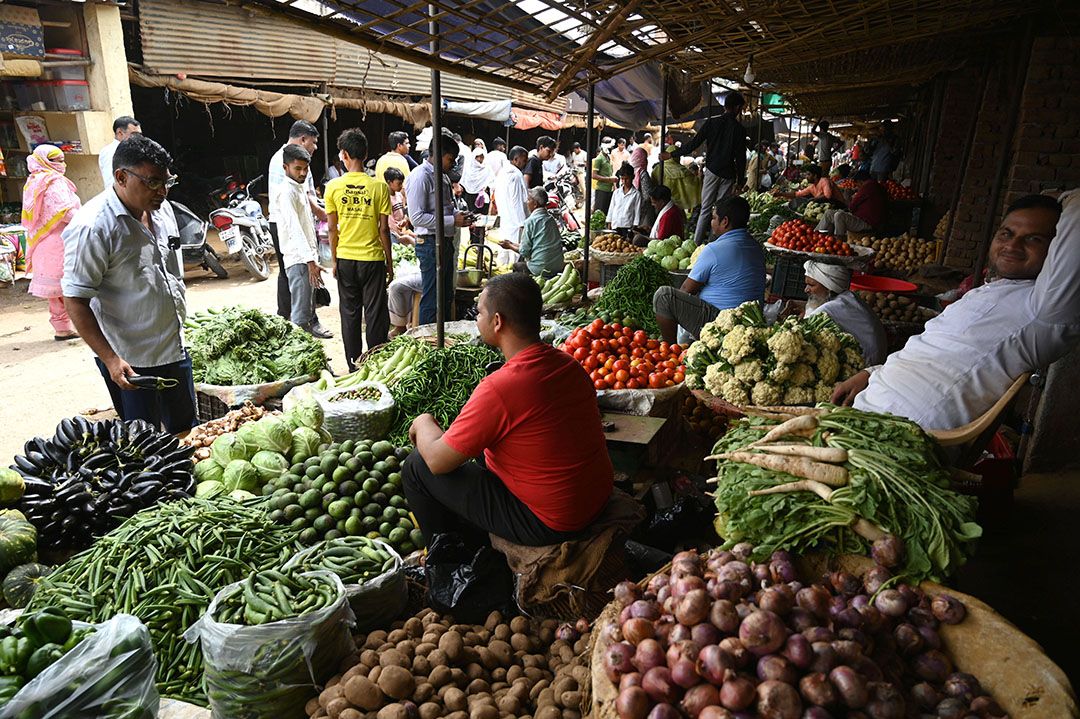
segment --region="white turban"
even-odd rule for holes
[[[829,264],[812,261],[805,261],[804,266],[806,276],[810,277],[826,287],[834,293],[840,293],[849,289],[852,277],[852,271],[849,267],[842,265]]]

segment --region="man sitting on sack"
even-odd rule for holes
[[[852,270],[847,266],[808,261],[804,263],[805,275],[805,290],[808,296],[804,317],[825,313],[838,324],[843,331],[854,336],[860,345],[865,363],[869,366],[881,364],[885,359],[887,352],[887,340],[884,327],[877,316],[850,288]]]
[[[613,469],[606,447],[595,390],[585,370],[570,355],[540,341],[541,292],[530,275],[515,273],[492,278],[479,297],[477,324],[482,341],[502,351],[507,363],[479,383],[459,415],[445,432],[430,413],[416,417],[410,429],[410,440],[417,450],[406,459],[402,471],[405,495],[429,546],[436,534],[455,532],[487,541],[487,533],[527,547],[541,547],[584,538],[613,495]]]

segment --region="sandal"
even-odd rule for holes
[[[80,334],[74,333],[76,334],[64,335],[54,335],[54,340],[59,342],[70,341],[75,340],[80,338]]]

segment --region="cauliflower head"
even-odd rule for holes
[[[793,371],[794,365],[786,363],[778,362],[775,367],[768,372],[768,379],[775,383],[784,383],[790,378]]]
[[[792,364],[796,363],[802,354],[804,342],[800,334],[790,329],[784,328],[772,334],[767,341],[768,348],[778,362]]]
[[[750,385],[765,378],[765,370],[761,361],[756,359],[742,361],[734,367],[734,375],[741,381]]]
[[[727,378],[721,388],[720,396],[726,401],[735,405],[745,405],[749,404],[749,395],[746,385],[733,376]]]
[[[802,405],[813,404],[815,401],[815,394],[813,389],[809,387],[788,386],[785,390],[783,396],[783,404],[790,405]]]
[[[861,369],[864,365],[864,360],[860,351],[853,347],[844,347],[841,361],[846,365]]]
[[[814,387],[813,392],[813,402],[830,402],[834,388],[833,383],[821,382]]]
[[[747,328],[740,325],[735,327],[724,337],[720,350],[721,356],[728,360],[733,365],[749,355],[753,352],[752,336]]]
[[[764,381],[760,381],[752,388],[751,398],[754,405],[763,406],[767,406],[780,404],[782,400],[782,394],[780,388],[770,382]]]
[[[705,389],[704,381],[700,375],[690,373],[685,376],[685,383],[688,389],[695,390]]]
[[[820,381],[824,383],[830,383],[835,382],[840,372],[840,364],[835,353],[822,351],[820,354],[817,364],[817,371]]]
[[[716,322],[707,324],[702,328],[699,339],[705,346],[714,351],[719,351],[725,338],[725,333],[729,330],[724,330],[718,326]]]
[[[705,389],[716,396],[721,396],[722,388],[725,382],[732,377],[731,373],[727,371],[719,364],[715,364],[708,367],[705,372],[703,379]]]
[[[716,326],[722,334],[728,332],[735,327],[738,316],[737,308],[721,310],[714,322],[705,325],[703,329],[703,334],[705,328]]]
[[[827,353],[834,354],[838,352],[841,346],[841,342],[840,337],[828,329],[817,332],[814,336],[814,342],[822,353]]]
[[[812,364],[817,362],[820,354],[817,347],[811,341],[806,341],[803,345],[803,350],[800,356],[800,360],[805,363]]]
[[[805,363],[800,362],[793,367],[790,377],[788,379],[788,384],[795,386],[812,386],[817,381],[812,367]]]

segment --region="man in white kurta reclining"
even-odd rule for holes
[[[902,350],[889,356],[884,364],[861,371],[836,387],[832,401],[869,411],[886,412],[911,419],[926,429],[953,429],[969,423],[987,411],[1020,375],[1047,365],[1067,353],[1080,338],[1080,194],[1074,191],[1062,195],[1062,203],[1043,195],[1025,196],[1009,207],[988,251],[992,281],[971,291],[927,324],[923,333],[910,339]]]

